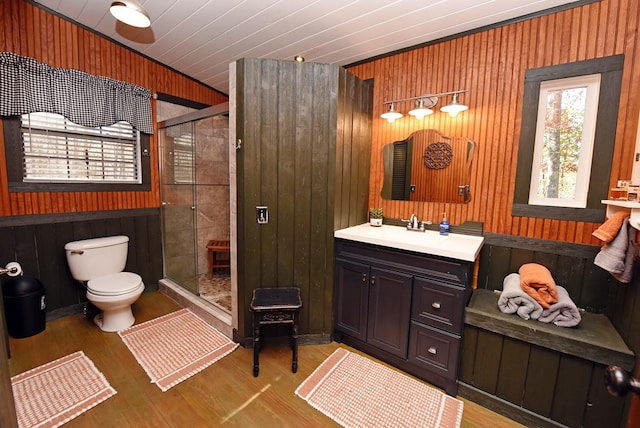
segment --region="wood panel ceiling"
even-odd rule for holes
[[[152,21],[151,28],[138,29],[116,21],[108,11],[111,0],[30,0],[35,3],[81,24],[224,93],[228,92],[228,64],[243,57],[282,59],[291,59],[297,54],[303,55],[307,61],[345,65],[394,51],[577,1],[571,0],[281,0],[141,0]]]

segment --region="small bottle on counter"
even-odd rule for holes
[[[445,236],[449,234],[450,226],[449,221],[448,221],[446,212],[444,213],[443,214],[443,218],[441,222],[440,223],[440,235],[444,235]]]

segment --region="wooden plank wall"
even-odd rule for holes
[[[615,303],[609,301],[610,288],[614,287],[618,284],[608,272],[593,264],[593,260],[601,247],[578,244],[559,243],[553,240],[542,240],[526,238],[513,239],[509,236],[486,233],[483,247],[479,256],[477,289],[501,290],[504,278],[510,273],[517,272],[524,263],[540,263],[549,269],[556,283],[564,287],[578,307],[594,313],[604,313],[608,308],[615,309]]]
[[[138,209],[117,211],[111,210],[91,213],[59,214],[31,216],[27,220],[14,218],[10,221],[2,222],[0,226],[0,234],[3,238],[3,244],[0,248],[0,259],[4,263],[18,260],[25,274],[39,278],[45,286],[46,294],[46,311],[48,317],[54,318],[79,311],[81,307],[86,301],[86,290],[72,277],[67,264],[64,246],[68,242],[105,236],[124,235],[129,236],[127,264],[125,270],[139,274],[145,284],[145,291],[158,290],[158,280],[162,277],[162,247],[159,233],[160,227],[159,209]]]
[[[504,234],[589,244],[601,244],[591,234],[599,224],[570,221],[512,217],[511,212],[520,128],[525,70],[534,68],[620,54],[625,55],[621,98],[610,185],[618,179],[630,179],[640,107],[640,42],[638,38],[640,19],[640,2],[633,0],[603,0],[598,2],[429,45],[347,68],[361,79],[374,79],[374,99],[369,206],[383,206],[385,217],[404,218],[415,212],[420,220],[439,221],[440,213],[447,211],[453,225],[471,220],[484,222],[485,231]],[[404,139],[415,130],[436,128],[445,135],[469,138],[477,142],[478,152],[472,167],[471,186],[472,201],[469,205],[381,200],[380,194],[383,178],[381,151],[385,144]],[[382,102],[430,93],[465,89],[470,91],[460,95],[459,101],[468,105],[470,109],[452,118],[438,109],[449,101],[450,97],[441,99],[433,114],[420,121],[406,114],[411,107],[409,102],[395,106],[406,115],[392,124],[378,116],[388,107]]]
[[[300,288],[304,307],[301,313],[299,333],[306,336],[316,335],[315,341],[329,340],[332,329],[333,267],[334,259],[333,233],[335,229],[366,222],[367,216],[367,199],[370,155],[368,142],[370,129],[371,87],[335,65],[261,59],[243,59],[237,62],[237,138],[242,139],[242,147],[237,152],[238,219],[238,299],[241,310],[238,315],[238,331],[243,339],[252,335],[249,307],[254,288],[295,286]],[[256,222],[256,206],[268,206],[270,222],[261,225]]]
[[[210,105],[227,102],[226,96],[117,44],[22,0],[3,0],[0,4],[0,50],[30,57],[54,67],[78,69],[93,75],[105,76],[151,89],[152,93],[160,92]],[[0,216],[14,216],[36,214],[159,207],[159,189],[157,140],[155,133],[151,138],[151,190],[146,192],[35,192],[9,193],[5,168],[0,170]],[[2,126],[0,120],[0,165],[6,164]],[[155,116],[155,101],[152,99],[152,107]]]

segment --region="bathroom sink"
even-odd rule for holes
[[[444,236],[435,231],[428,231],[422,232],[409,230],[405,227],[386,225],[376,228],[367,223],[334,231],[334,237],[344,239],[399,249],[469,261],[475,260],[482,246],[484,238],[480,236],[464,235],[451,233]]]

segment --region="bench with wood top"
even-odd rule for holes
[[[491,234],[486,234],[484,246],[480,253],[477,285],[466,309],[459,383],[459,395],[505,415],[528,426],[623,427],[629,399],[614,397],[607,392],[603,381],[605,369],[608,365],[617,365],[628,371],[634,371],[635,357],[605,313],[609,303],[609,286],[615,286],[615,282],[609,273],[593,264],[593,260],[600,248],[595,246]],[[583,309],[581,322],[575,327],[562,327],[533,320],[525,320],[516,315],[501,312],[497,304],[504,277],[519,270],[520,265],[531,262],[542,264],[550,270],[556,283],[564,287],[578,307]]]

